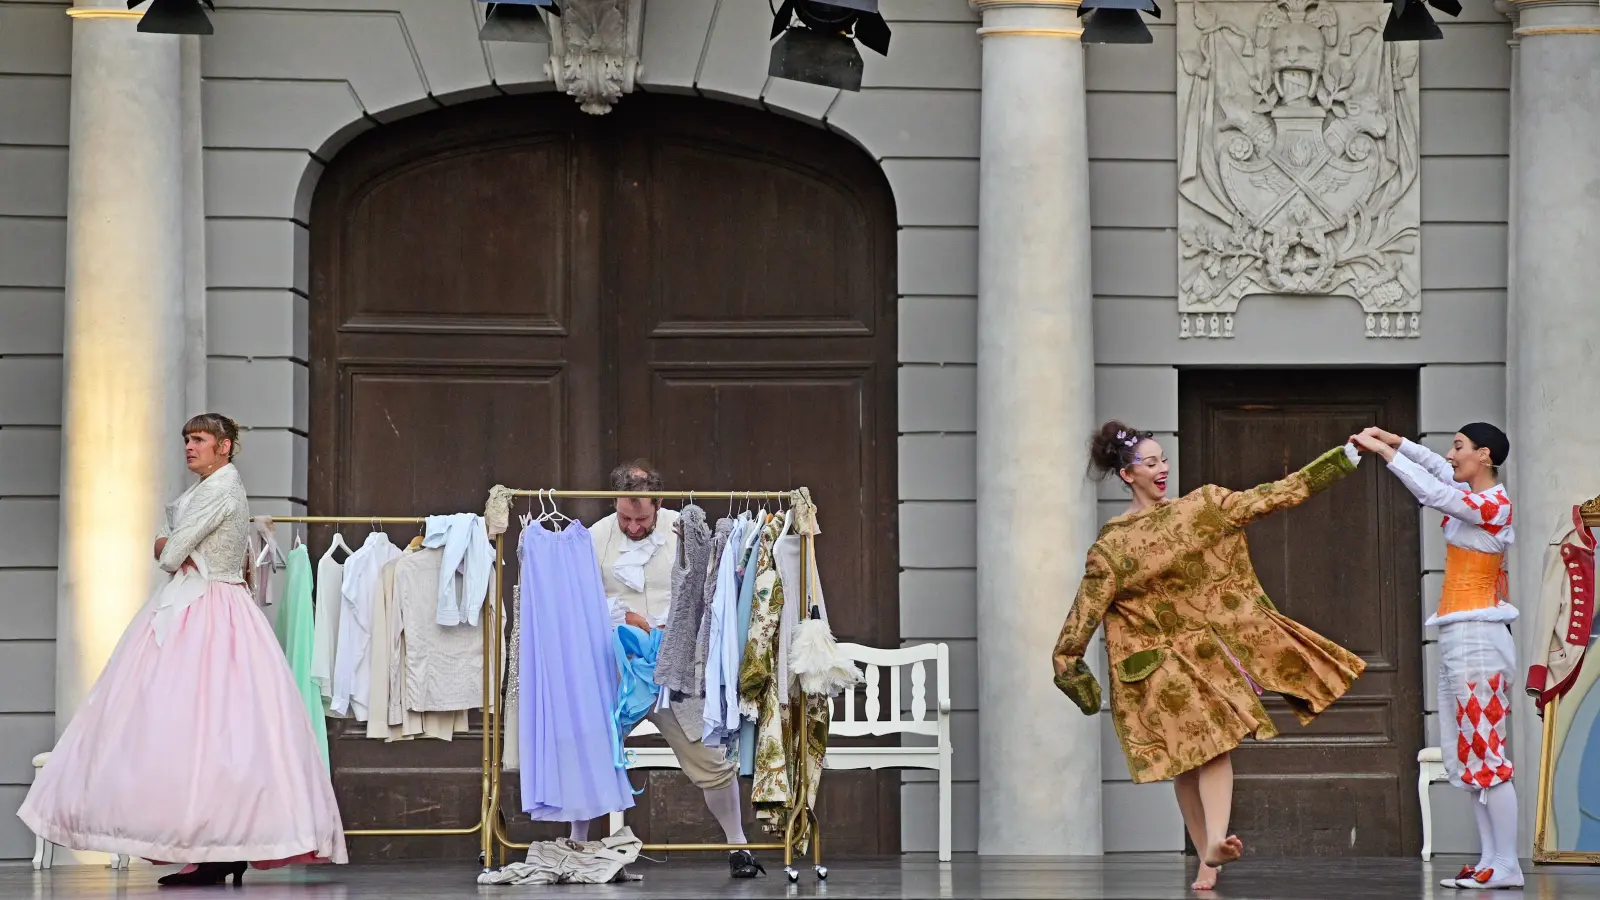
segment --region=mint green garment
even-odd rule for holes
[[[290,667],[297,687],[307,710],[323,761],[328,765],[328,746],[324,708],[320,690],[310,677],[314,637],[313,575],[307,547],[301,545],[293,548],[287,556],[286,588],[279,602],[276,631]]]

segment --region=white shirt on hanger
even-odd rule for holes
[[[402,553],[382,531],[375,531],[345,563],[341,597],[337,650],[334,662],[334,685],[331,709],[337,716],[352,713],[359,722],[368,719],[366,704],[370,689],[371,606],[378,588],[382,566]]]

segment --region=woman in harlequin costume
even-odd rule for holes
[[[1524,881],[1517,854],[1517,800],[1512,780],[1514,768],[1506,753],[1515,649],[1510,626],[1519,613],[1506,599],[1505,556],[1513,541],[1512,504],[1496,472],[1509,454],[1509,440],[1499,428],[1485,423],[1471,423],[1454,435],[1452,448],[1444,458],[1418,444],[1375,427],[1352,438],[1364,451],[1379,454],[1420,503],[1445,514],[1443,528],[1447,546],[1445,578],[1437,611],[1425,624],[1439,627],[1439,717],[1444,760],[1451,783],[1473,792],[1481,846],[1480,860],[1441,884],[1466,889],[1522,888]]]
[[[1359,657],[1276,611],[1252,568],[1244,528],[1272,512],[1298,505],[1354,471],[1360,457],[1350,445],[1333,449],[1284,479],[1239,492],[1210,484],[1176,500],[1166,499],[1167,461],[1151,434],[1111,421],[1091,441],[1091,463],[1101,476],[1114,472],[1132,491],[1130,508],[1104,526],[1088,554],[1085,575],[1054,650],[1055,683],[1086,715],[1100,712],[1100,689],[1084,660],[1092,635],[1103,619],[1111,673],[1111,715],[1135,783],[1172,779],[1188,833],[1201,857],[1194,889],[1207,891],[1216,885],[1218,867],[1241,856],[1243,844],[1228,832],[1233,783],[1230,753],[1247,734],[1263,740],[1278,733],[1260,699],[1267,689],[1283,695],[1302,723],[1307,723],[1346,692],[1366,666]]]

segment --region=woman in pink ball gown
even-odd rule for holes
[[[319,752],[308,714],[271,626],[244,584],[250,522],[246,493],[232,459],[239,445],[237,424],[223,415],[205,414],[190,420],[183,431],[187,466],[201,479],[166,508],[166,521],[153,550],[168,579],[133,619],[93,688],[61,737],[18,814],[42,838],[68,848],[134,856],[187,867],[160,880],[163,885],[218,885],[231,875],[237,885],[249,865],[264,868],[299,863],[347,861],[342,825],[328,771]]]

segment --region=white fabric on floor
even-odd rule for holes
[[[603,884],[615,881],[637,881],[643,878],[627,874],[624,869],[639,858],[643,844],[626,825],[615,834],[600,841],[578,843],[568,839],[535,843],[530,847],[526,863],[510,863],[500,870],[481,873],[476,881],[481,885]]]

